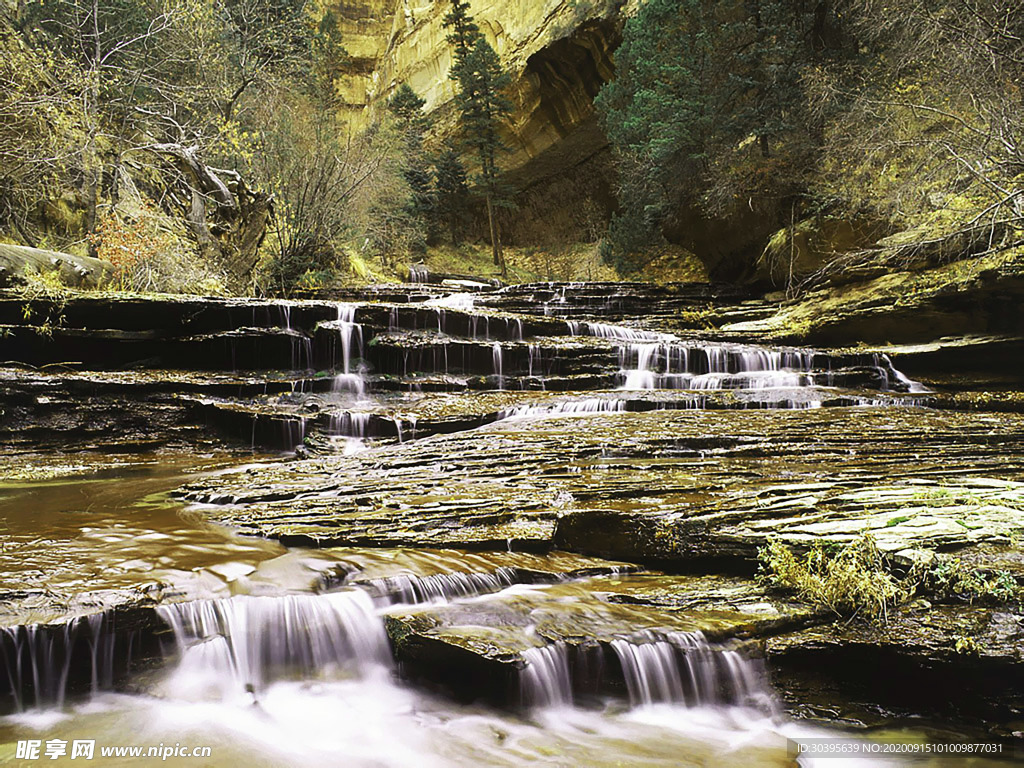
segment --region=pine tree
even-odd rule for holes
[[[702,207],[711,215],[728,211],[740,199],[752,207],[757,200],[769,211],[799,193],[801,176],[811,166],[816,130],[801,84],[810,66],[825,59],[820,29],[832,23],[827,2],[810,3],[781,0],[751,0],[723,3],[712,0],[648,0],[626,24],[622,43],[616,53],[617,78],[602,89],[595,102],[618,162],[620,211],[612,219],[604,254],[621,267],[636,268],[636,256],[661,238],[662,223],[680,206]]]
[[[457,152],[450,148],[441,153],[436,162],[435,174],[436,208],[438,219],[446,224],[449,230],[452,244],[459,245],[468,207],[469,192],[466,172]]]
[[[464,144],[476,153],[482,170],[475,181],[485,196],[494,264],[500,267],[503,278],[507,275],[495,208],[504,203],[505,194],[501,184],[496,160],[499,153],[504,150],[499,134],[499,125],[512,113],[512,102],[503,94],[511,83],[511,78],[502,68],[497,54],[481,33],[468,13],[468,3],[463,0],[452,0],[452,8],[445,18],[445,27],[450,30],[448,40],[454,50],[453,64],[449,75],[458,85],[457,104]]]
[[[402,174],[409,187],[411,195],[406,211],[418,223],[425,239],[429,240],[434,230],[437,217],[433,174],[430,168],[430,158],[424,147],[424,137],[427,126],[427,120],[423,110],[426,102],[407,84],[402,84],[388,102],[388,109],[401,132],[404,144],[403,151]]]

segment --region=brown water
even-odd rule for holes
[[[201,474],[235,468],[253,458],[220,454],[192,455],[182,452],[165,451],[153,454],[109,457],[92,454],[50,457],[38,456],[23,457],[19,472],[7,472],[8,481],[0,480],[0,569],[4,574],[4,589],[27,594],[13,604],[35,621],[51,613],[62,614],[61,605],[84,592],[165,584],[199,592],[229,592],[235,579],[262,561],[283,554],[284,548],[274,542],[236,535],[227,529],[206,523],[197,514],[184,514],[182,504],[169,498],[168,492]]]

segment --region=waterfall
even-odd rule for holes
[[[597,413],[602,412],[621,412],[626,410],[627,400],[618,398],[614,399],[598,398],[585,398],[587,399],[560,402],[549,404],[512,406],[497,413],[496,421],[537,416],[550,416]]]
[[[328,431],[331,436],[341,436],[353,438],[364,439],[368,436],[370,422],[374,414],[363,412],[344,412],[330,415],[328,423]]]
[[[353,350],[360,359],[364,356],[364,340],[362,326],[355,321],[356,305],[340,303],[338,307],[338,318],[337,322],[342,346],[342,372],[336,375],[333,387],[334,391],[346,391],[361,395],[365,393],[365,382],[361,372],[353,369]]]
[[[428,300],[422,303],[426,306],[430,306],[465,311],[473,311],[475,304],[475,298],[473,294],[469,293],[452,293],[444,296]]]
[[[630,390],[673,389],[717,390],[724,389],[763,389],[805,387],[816,383],[831,384],[831,375],[826,372],[812,375],[815,353],[803,350],[771,350],[735,345],[703,345],[666,342],[624,344],[619,347],[621,388]]]
[[[671,338],[665,334],[602,323],[590,323],[568,322],[571,335],[587,335],[602,338],[633,342],[654,341],[660,341]]]
[[[573,700],[573,690],[568,658],[568,650],[564,643],[558,642],[550,645],[525,650],[521,655],[525,664],[520,673],[520,689],[523,702],[529,705],[541,707],[563,706],[571,704]]]
[[[613,639],[611,646],[619,660],[632,706],[643,706],[661,702],[681,703],[690,706],[750,706],[773,709],[772,698],[758,666],[734,650],[713,648],[701,632],[657,634],[645,632],[628,639]]]
[[[290,367],[292,371],[313,369],[313,357],[312,340],[303,333],[293,328],[291,316],[291,304],[280,304],[281,323],[290,337],[291,357]]]
[[[660,640],[637,644],[626,640],[616,639],[610,643],[620,661],[631,704],[635,706],[647,705],[657,702],[684,702],[682,678],[676,659],[676,647],[667,642]]]
[[[409,282],[415,284],[420,284],[428,282],[429,276],[428,269],[423,265],[415,264],[410,266],[409,275]]]
[[[0,675],[0,706],[4,701],[6,693],[15,711],[23,711],[26,707],[63,706],[69,687],[69,682],[73,677],[84,686],[86,679],[84,673],[87,665],[89,687],[94,692],[112,688],[116,671],[124,671],[131,665],[133,634],[116,636],[111,618],[102,613],[76,618],[59,625],[24,625],[0,629],[0,661],[4,665]]]
[[[158,614],[172,629],[182,671],[187,675],[212,677],[225,689],[258,690],[268,682],[283,677],[310,677],[340,670],[360,672],[370,667],[390,664],[390,652],[382,621],[376,614],[373,601],[363,590],[346,590],[322,595],[244,596],[158,606]]]
[[[492,344],[492,358],[494,374],[496,378],[498,391],[504,389],[503,364],[503,350],[499,341]]]
[[[359,583],[393,604],[445,603],[458,599],[496,592],[522,582],[516,569],[503,565],[492,572],[464,572],[442,573],[419,577],[405,574],[371,580]]]
[[[640,707],[663,703],[694,707],[746,706],[773,713],[776,706],[759,664],[745,658],[739,651],[711,646],[702,633],[660,633],[644,631],[628,637],[611,639],[608,645],[619,663],[631,706]],[[570,658],[573,649],[560,642],[522,652],[523,664],[520,674],[520,689],[524,703],[534,706],[555,706],[572,703],[574,686]]]

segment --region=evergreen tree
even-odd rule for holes
[[[438,219],[447,225],[453,246],[459,244],[467,213],[469,197],[466,172],[457,152],[451,149],[445,149],[437,159],[435,172],[436,208]]]
[[[826,54],[824,36],[837,23],[828,1],[796,2],[789,0],[746,0],[724,3],[713,0],[649,0],[625,26],[622,43],[616,54],[618,77],[603,88],[595,102],[619,163],[619,211],[612,219],[605,255],[621,266],[636,266],[636,254],[661,238],[661,226],[673,210],[684,204],[702,207],[709,213],[729,212],[737,199],[770,210],[801,191],[801,178],[813,167],[815,147],[821,136],[804,94],[802,80],[808,68],[839,52],[836,40],[828,40],[833,49]]]
[[[512,80],[502,68],[497,54],[481,33],[468,13],[468,3],[463,0],[452,0],[452,8],[445,18],[445,27],[450,30],[448,40],[454,50],[454,60],[449,76],[458,84],[457,105],[465,145],[477,154],[481,169],[476,181],[485,198],[487,210],[494,263],[500,267],[503,278],[507,274],[495,208],[505,202],[505,191],[501,184],[496,160],[498,155],[504,148],[499,136],[499,124],[512,112],[512,103],[504,94]]]
[[[430,168],[430,158],[424,147],[424,139],[427,123],[423,110],[425,103],[408,84],[403,84],[388,101],[388,109],[401,132],[404,146],[403,153],[402,174],[409,187],[411,195],[406,212],[417,222],[425,239],[429,239],[434,230],[437,216],[433,174]]]

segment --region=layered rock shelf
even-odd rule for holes
[[[751,708],[775,717],[781,701],[790,714],[843,723],[883,723],[908,713],[946,717],[1009,739],[1022,704],[1007,691],[1019,679],[1020,604],[909,596],[883,623],[846,619],[757,578],[764,547],[781,544],[793,552],[838,551],[868,534],[896,576],[951,563],[985,577],[1024,581],[1024,416],[1012,378],[981,351],[1017,349],[1013,334],[886,344],[812,348],[792,338],[767,346],[777,305],[714,284],[658,287],[608,284],[462,285],[448,282],[382,287],[332,300],[285,302],[106,297],[53,301],[0,298],[3,471],[13,504],[22,487],[43,487],[56,520],[49,556],[32,556],[28,522],[17,529],[18,544],[1,553],[17,576],[4,596],[0,640],[10,669],[37,669],[48,652],[68,674],[1,676],[0,705],[8,710],[133,683],[170,657],[204,649],[204,665],[229,656],[256,696],[280,675],[319,675],[325,651],[344,670],[393,663],[396,677],[458,699],[516,709],[546,706],[594,707],[607,700]],[[886,683],[861,687],[851,672],[876,662],[922,692],[911,700]],[[952,679],[978,683],[956,712],[935,703]],[[89,526],[63,487],[92,483]],[[271,636],[289,630],[264,648],[243,645],[246,626]]]

